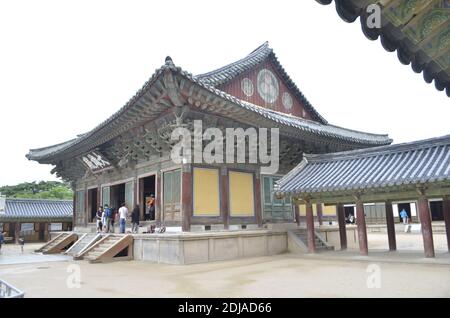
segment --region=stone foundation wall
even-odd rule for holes
[[[287,236],[286,231],[255,230],[255,231],[248,230],[246,231],[238,231],[207,233],[167,234],[162,235],[154,234],[134,235],[134,259],[169,264],[190,264],[258,256],[265,256],[279,254],[287,251]]]

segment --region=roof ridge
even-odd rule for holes
[[[357,157],[368,157],[372,155],[381,155],[389,153],[401,152],[405,152],[413,150],[423,149],[435,147],[440,146],[450,145],[450,134],[442,136],[424,139],[416,141],[407,142],[396,144],[387,145],[379,146],[368,148],[345,151],[325,154],[304,154],[305,158],[310,162],[319,162],[333,160],[337,160],[346,159],[350,157],[354,158]]]
[[[55,199],[50,199],[26,198],[14,198],[6,197],[6,201],[33,201],[50,202],[72,202],[73,200]]]
[[[233,62],[214,70],[204,73],[193,76],[206,82],[210,82],[210,80],[206,78],[217,74],[233,66],[242,67],[242,69],[239,74],[249,69],[255,65],[262,61],[268,56],[269,56],[272,51],[269,47],[268,40],[261,45],[246,56],[238,60]],[[245,62],[251,62],[250,66],[247,67],[243,67],[240,65]],[[227,81],[222,81],[214,85],[216,86],[222,84]],[[257,59],[253,59],[259,55],[257,54],[263,54]]]

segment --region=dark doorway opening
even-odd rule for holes
[[[400,216],[400,212],[404,209],[407,213],[409,220],[411,220],[411,207],[410,203],[399,203],[398,206],[398,214],[399,212],[398,218],[400,223],[404,222]]]
[[[355,208],[351,206],[347,206],[349,207],[344,207],[345,217],[347,220],[349,216],[351,213],[354,217],[355,215]]]
[[[125,203],[125,183],[120,184],[114,185],[110,187],[110,209],[111,207],[115,214],[116,213],[120,207],[121,203]]]
[[[97,205],[98,199],[98,189],[96,188],[92,189],[89,189],[88,192],[88,209],[90,217],[90,222],[95,222],[95,218],[97,209],[98,209]]]
[[[39,232],[38,237],[39,241],[45,241],[45,231],[47,224],[48,223],[39,223]]]
[[[15,237],[15,231],[16,223],[9,223],[8,234],[9,237]]]
[[[149,219],[145,216],[149,208],[147,203],[148,203],[152,194],[154,199],[156,197],[155,193],[156,185],[156,175],[152,175],[147,177],[141,178],[139,180],[139,189],[140,193],[139,194],[140,216],[140,220],[155,220],[155,213],[151,214]]]
[[[430,206],[432,221],[444,221],[443,208],[443,202],[441,201],[431,201],[430,204]]]

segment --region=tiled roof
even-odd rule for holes
[[[80,148],[84,145],[88,144],[93,148],[99,145],[100,138],[106,135],[108,130],[112,129],[114,125],[127,128],[123,124],[118,125],[120,118],[133,108],[137,101],[149,91],[152,86],[160,77],[166,71],[170,71],[174,74],[178,74],[184,77],[188,80],[199,85],[213,94],[222,98],[245,110],[258,114],[263,117],[282,125],[298,128],[299,132],[313,134],[327,138],[333,138],[337,141],[341,141],[355,143],[355,147],[363,147],[376,146],[389,144],[393,141],[384,134],[374,134],[351,130],[327,124],[323,124],[280,112],[275,111],[243,101],[227,93],[222,91],[206,81],[199,76],[194,76],[190,73],[185,71],[173,64],[172,60],[168,57],[165,64],[161,68],[157,69],[150,79],[143,86],[126,104],[110,117],[89,132],[79,136],[78,138],[53,146],[37,149],[33,149],[26,155],[29,160],[47,160],[76,147]],[[120,134],[119,130],[115,129],[115,134]]]
[[[320,155],[304,155],[303,161],[295,168],[280,180],[277,185],[277,192],[291,194],[307,194],[340,191],[355,191],[363,189],[379,188],[406,185],[418,185],[439,182],[450,181],[450,135],[441,137],[408,143],[335,153]]]
[[[371,40],[379,39],[383,47],[389,52],[396,52],[400,62],[405,65],[410,65],[415,73],[423,73],[424,80],[428,83],[434,82],[436,89],[443,91],[450,97],[450,43],[448,39],[450,34],[450,1],[446,0],[392,0],[388,1],[372,0],[334,0],[337,13],[344,21],[352,23],[359,18],[364,35]],[[381,10],[381,27],[372,27],[367,21],[373,19],[373,7],[369,9],[368,5],[377,5]],[[333,0],[315,0],[324,5],[330,5]]]
[[[24,199],[6,198],[5,214],[0,214],[0,222],[17,221],[68,221],[72,220],[73,210],[73,200],[54,200],[32,199]]]
[[[221,85],[229,82],[241,74],[251,69],[269,58],[285,82],[288,87],[302,103],[306,109],[310,112],[314,119],[323,124],[327,124],[327,122],[317,111],[306,98],[289,76],[280,63],[272,49],[269,46],[268,42],[266,42],[260,46],[247,56],[242,59],[213,71],[195,76],[203,82],[211,85],[217,88]]]

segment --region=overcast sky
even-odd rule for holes
[[[123,106],[163,62],[167,55],[171,56],[175,64],[194,74],[206,72],[242,58],[267,40],[284,67],[300,89],[314,106],[330,123],[348,128],[376,133],[387,133],[397,143],[449,134],[450,99],[423,80],[422,74],[413,73],[410,66],[401,65],[395,53],[387,53],[378,41],[371,42],[365,38],[358,23],[348,24],[339,18],[333,5],[323,6],[314,1],[169,1],[47,1],[3,1],[0,5],[0,130],[1,137],[0,185],[13,184],[27,181],[57,180],[50,172],[52,167],[28,161],[25,156],[29,149],[43,147],[65,141],[90,130]]]

